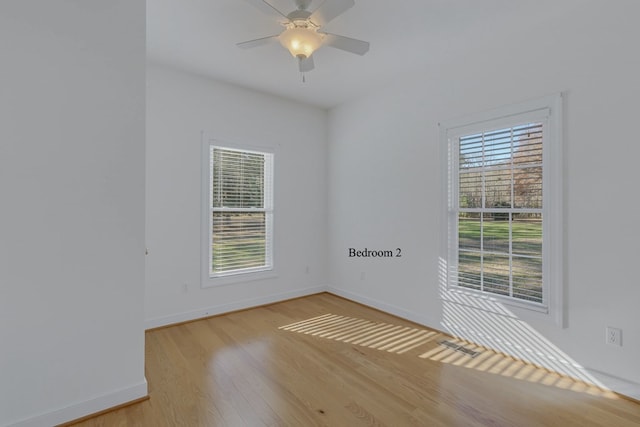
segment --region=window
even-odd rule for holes
[[[206,246],[203,251],[206,255],[206,279],[217,278],[273,270],[273,153],[219,146],[213,141],[205,143],[205,155],[207,160],[206,187]]]
[[[544,312],[559,310],[562,293],[561,286],[562,199],[561,194],[560,95],[514,107],[510,107],[441,125],[443,152],[446,156],[447,169],[445,199],[447,224],[446,235],[443,239],[447,269],[447,289],[494,297],[507,303]]]

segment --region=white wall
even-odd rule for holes
[[[326,125],[327,113],[323,110],[232,86],[156,64],[148,64],[147,131],[147,210],[146,227],[149,252],[147,259],[146,315],[147,328],[219,313],[320,291],[327,282],[326,203]],[[203,289],[200,284],[201,131],[214,138],[233,143],[275,148],[275,262],[278,276],[274,278]]]
[[[145,4],[143,0],[85,1],[3,0],[0,4],[0,193],[0,425],[40,426],[53,425],[146,395],[143,317],[144,277],[144,111]]]
[[[329,112],[329,252],[330,282],[335,292],[404,316],[433,327],[484,342],[521,357],[550,366],[570,374],[592,378],[591,373],[571,363],[608,374],[603,381],[636,398],[640,395],[640,320],[638,305],[640,297],[636,268],[640,254],[639,248],[637,169],[640,147],[635,136],[640,115],[640,56],[636,55],[640,31],[634,17],[640,13],[639,2],[623,1],[612,3],[584,2],[567,14],[548,13],[549,20],[525,29],[492,26],[492,31],[467,41],[469,46],[447,60],[411,76],[400,76],[397,83]],[[441,171],[446,166],[439,163],[438,122],[559,92],[565,91],[565,268],[568,327],[563,330],[531,311],[510,309],[511,314],[498,315],[440,300],[438,272]],[[348,259],[348,247],[376,249],[402,248],[402,259]],[[624,346],[619,348],[604,344],[605,326],[622,327]],[[617,384],[610,376],[619,377],[630,382]],[[552,357],[568,362],[557,364]]]

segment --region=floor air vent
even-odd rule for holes
[[[465,354],[471,357],[472,358],[474,358],[480,354],[480,352],[476,351],[473,350],[462,345],[457,344],[447,340],[444,340],[439,342],[439,344],[444,346],[448,348]]]

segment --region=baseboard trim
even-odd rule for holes
[[[79,420],[92,415],[109,411],[114,408],[124,406],[145,399],[148,395],[147,381],[146,379],[139,383],[107,394],[106,394],[46,413],[41,414],[9,424],[4,427],[36,427],[60,425],[64,425],[74,420]]]
[[[181,313],[149,319],[145,321],[145,329],[150,330],[209,317],[236,311],[257,307],[262,305],[271,304],[287,300],[311,295],[327,291],[327,285],[325,285],[301,289],[269,295],[257,298],[246,299]]]
[[[99,416],[108,413],[122,409],[145,401],[150,399],[150,395],[146,395],[146,396],[112,407],[107,408],[98,412],[89,414],[80,418],[72,420],[68,422],[62,423],[56,427],[69,427],[88,420]]]
[[[587,372],[593,376],[605,386],[622,397],[633,401],[640,404],[640,384],[593,369],[589,368],[585,368]]]

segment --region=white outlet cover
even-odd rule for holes
[[[622,346],[622,330],[618,328],[608,327],[606,329],[606,343],[611,345],[618,346]]]

